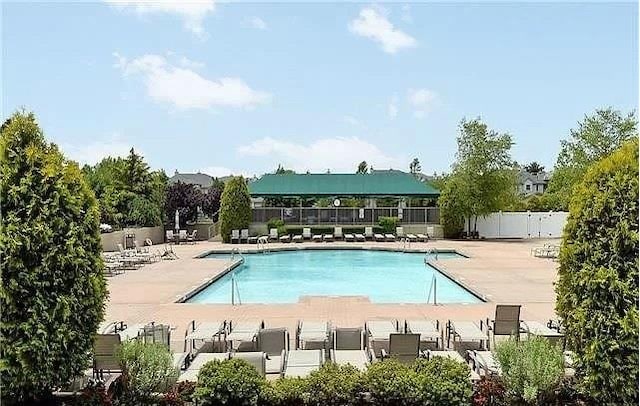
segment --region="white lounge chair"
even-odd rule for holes
[[[342,231],[342,227],[334,227],[334,231],[333,235],[335,239],[343,239],[344,237]]]
[[[557,331],[540,322],[536,321],[521,321],[522,331],[528,334],[536,336],[541,336],[547,338],[550,342],[555,343],[561,342],[564,338],[564,334]]]
[[[325,356],[325,350],[292,350],[287,353],[284,373],[284,377],[304,377],[308,375],[312,372],[319,369],[324,362]]]
[[[302,229],[302,238],[305,240],[309,240],[312,238],[311,229],[306,227]]]
[[[242,229],[240,233],[240,237],[239,239],[242,244],[243,240],[245,243],[248,243],[249,237],[249,230],[247,229]]]
[[[232,244],[235,243],[239,243],[240,241],[240,230],[234,229],[232,230],[231,231],[231,235],[230,239]]]
[[[396,241],[396,237],[393,234],[389,233],[385,233],[384,236],[385,241],[390,242]]]
[[[344,240],[348,242],[351,242],[355,241],[355,237],[354,235],[350,233],[346,233],[344,236]]]
[[[462,347],[466,344],[472,344],[478,349],[486,349],[489,338],[487,333],[482,330],[482,322],[478,324],[478,323],[471,321],[449,321],[447,325],[447,335],[448,339],[453,341],[454,349],[456,346]]]
[[[256,340],[256,336],[261,328],[264,328],[264,322],[250,321],[243,321],[239,322],[230,322],[229,327],[230,331],[226,337],[227,349],[230,350],[239,350],[249,348],[255,349]]]
[[[261,351],[256,352],[235,352],[231,353],[231,358],[241,359],[253,366],[257,370],[260,375],[264,377],[267,373],[267,367],[268,357],[266,353]]]
[[[185,337],[184,351],[192,355],[199,352],[213,352],[214,348],[214,341],[217,337],[219,343],[222,339],[225,332],[226,321],[206,321],[197,323],[194,319],[190,324],[186,332]]]
[[[381,357],[383,360],[387,358],[393,358],[404,363],[411,363],[421,356],[420,349],[420,335],[411,333],[391,333],[389,337],[389,348],[388,352],[383,348],[381,351]]]
[[[276,328],[274,329],[261,329],[258,333],[257,340],[258,350],[266,354],[266,361],[265,370],[266,374],[273,374],[271,373],[283,374],[285,357],[287,351],[289,350],[289,334],[285,328]]]
[[[415,333],[420,334],[420,340],[421,350],[441,348],[442,337],[442,333],[439,328],[439,324],[437,321],[427,320],[405,320],[405,331],[408,333]]]
[[[288,234],[284,235],[279,237],[279,241],[282,243],[287,243],[291,242],[291,236]]]
[[[303,236],[298,234],[299,235],[294,235],[292,238],[292,242],[300,243],[303,242]]]
[[[269,231],[269,240],[274,241],[278,241],[278,232],[277,228],[271,228]]]
[[[373,349],[376,356],[380,355],[382,349],[389,350],[389,338],[390,334],[398,332],[398,323],[394,320],[370,320],[365,323],[365,328],[369,342],[368,348]]]
[[[403,227],[396,227],[396,235],[398,238],[402,238],[406,237],[404,231]]]
[[[374,239],[373,227],[365,227],[365,230],[364,235],[365,239],[370,240]]]
[[[323,321],[309,321],[299,320],[296,332],[296,349],[324,349],[328,348],[328,343],[330,328],[330,323]]]
[[[334,237],[333,234],[324,234],[322,239],[326,242],[330,242],[334,241]]]
[[[314,234],[312,238],[312,241],[317,242],[322,242],[323,240],[323,235],[321,234]]]
[[[501,372],[499,364],[491,351],[473,350],[469,350],[467,353],[474,367],[474,370],[478,375],[483,376],[500,375]]]
[[[195,358],[191,362],[184,373],[181,374],[178,379],[178,382],[188,381],[193,382],[197,382],[197,378],[200,370],[206,363],[216,360],[222,361],[230,359],[230,353],[226,352],[224,353],[201,353],[197,354]]]
[[[375,236],[374,237],[375,241],[380,242],[384,242],[385,240],[385,236],[383,234],[377,233],[373,235]]]
[[[356,233],[355,236],[355,240],[359,242],[363,242],[367,240],[366,239],[364,235],[359,233]]]
[[[183,230],[179,230],[179,237],[180,241],[186,241],[187,239],[187,230],[181,229]]]
[[[167,243],[174,243],[175,241],[175,239],[174,234],[172,230],[166,230],[165,233],[165,238]]]
[[[342,365],[349,364],[361,370],[365,370],[375,357],[372,351],[365,351],[365,336],[362,328],[336,328],[333,334],[332,347],[330,354],[332,362]]]

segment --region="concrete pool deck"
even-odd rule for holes
[[[234,245],[211,242],[174,246],[174,251],[180,258],[176,260],[166,260],[108,278],[110,296],[106,311],[106,320],[133,323],[158,322],[170,324],[176,328],[172,336],[173,348],[180,349],[185,330],[191,320],[203,321],[224,320],[265,320],[268,326],[287,327],[293,337],[298,319],[329,320],[336,326],[360,326],[368,319],[436,319],[442,322],[449,320],[478,320],[493,316],[495,304],[522,304],[522,319],[545,321],[554,317],[555,295],[553,285],[557,275],[557,263],[549,259],[536,258],[531,255],[531,248],[541,246],[550,240],[486,241],[460,241],[439,240],[426,243],[412,243],[410,248],[425,249],[455,250],[470,257],[437,261],[438,267],[470,288],[486,297],[490,302],[474,304],[378,304],[370,302],[367,297],[302,297],[297,304],[245,304],[236,306],[221,304],[176,303],[184,294],[223,272],[231,263],[225,259],[202,259],[196,257],[208,251],[227,250],[232,248],[255,249],[252,245]],[[352,246],[402,248],[400,243],[356,243],[332,242],[334,243],[269,244],[273,247],[328,247]],[[161,250],[163,245],[151,249]]]

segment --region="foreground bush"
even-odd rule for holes
[[[502,371],[502,379],[510,396],[516,399],[521,399],[530,404],[535,404],[542,397],[548,396],[561,380],[564,374],[564,358],[560,348],[552,344],[544,337],[533,336],[526,340],[520,341],[510,340],[499,343],[496,348],[497,358]]]
[[[412,368],[393,359],[383,361],[371,364],[367,370],[365,377],[366,390],[370,393],[372,404],[388,406],[397,405],[404,405],[408,406],[421,404],[419,400],[419,383],[418,376]]]
[[[120,360],[122,372],[121,381],[122,386],[121,403],[132,404],[138,404],[151,403],[154,394],[166,392],[174,384],[178,376],[178,370],[173,367],[172,354],[166,346],[158,343],[145,343],[140,340],[130,340],[123,343],[120,348],[118,354]]]
[[[317,371],[312,372],[307,379],[307,390],[310,395],[308,405],[320,406],[325,405],[352,405],[359,404],[364,385],[363,374],[356,368],[350,365],[342,366],[333,363],[329,363],[324,365]]]
[[[230,242],[231,230],[236,229],[240,230],[249,228],[249,225],[252,219],[251,205],[251,201],[246,181],[243,177],[234,177],[227,181],[223,190],[221,199],[219,220],[220,222],[220,233],[224,242]]]
[[[306,405],[309,394],[307,390],[307,380],[303,378],[281,378],[274,381],[269,382],[263,389],[261,396],[261,400],[260,404],[272,406],[302,406]]]
[[[193,397],[197,404],[202,406],[227,405],[249,406],[258,404],[261,392],[266,384],[265,380],[254,367],[243,360],[234,358],[230,360],[209,362],[202,367],[198,376],[198,382]]]
[[[470,371],[468,366],[454,360],[442,357],[435,357],[429,361],[421,359],[415,362],[413,368],[416,373],[419,386],[419,398],[424,405],[438,405],[443,406],[468,404],[472,394],[472,387],[470,379]]]
[[[575,367],[582,390],[602,404],[638,404],[638,399],[638,221],[638,144],[637,138],[589,169],[582,182],[574,190],[574,195],[570,205],[570,213],[564,233],[560,256],[559,280],[556,286],[557,299],[556,310],[565,329],[568,347],[575,352]]]
[[[2,125],[0,132],[0,205],[2,209],[2,222],[0,226],[0,266],[2,282],[0,289],[0,346],[1,352],[0,373],[0,386],[2,390],[2,404],[20,403],[29,404],[49,395],[52,389],[64,385],[89,366],[94,335],[103,316],[107,291],[100,254],[99,215],[95,199],[76,164],[65,159],[54,144],[47,144],[33,114],[16,113]]]

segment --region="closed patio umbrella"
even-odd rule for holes
[[[179,212],[180,211],[176,210],[175,215],[175,228],[176,232],[178,232],[180,227],[179,222]]]

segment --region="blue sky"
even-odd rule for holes
[[[297,170],[353,172],[358,162],[365,159],[376,167],[406,169],[411,158],[418,157],[425,173],[447,170],[454,159],[458,123],[462,118],[480,116],[494,129],[511,133],[516,143],[511,153],[518,162],[538,161],[552,168],[561,140],[584,114],[608,105],[627,112],[638,107],[638,12],[636,4],[548,4],[496,3],[492,4],[372,3],[218,3],[202,0],[197,3],[131,1],[83,3],[3,3],[2,110],[3,118],[22,106],[36,113],[46,133],[71,158],[92,164],[105,155],[124,155],[132,145],[140,150],[153,168],[184,172],[201,170],[215,175],[264,173],[282,164]]]

